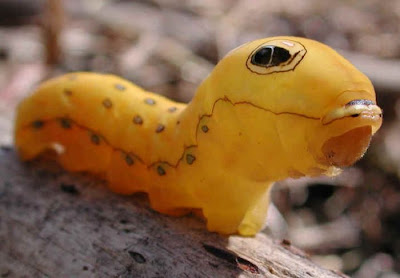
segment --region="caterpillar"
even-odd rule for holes
[[[189,104],[178,103],[146,91],[124,79],[112,75],[84,72],[70,73],[45,82],[32,94],[19,104],[15,124],[15,146],[22,160],[30,160],[49,150],[56,150],[56,160],[68,171],[86,171],[105,176],[112,191],[123,194],[147,192],[153,210],[170,215],[183,215],[193,211],[200,212],[206,220],[208,230],[224,234],[254,235],[263,227],[270,198],[270,188],[275,181],[291,177],[326,175],[330,176],[338,174],[341,168],[352,164],[362,157],[369,145],[372,135],[381,127],[383,111],[377,106],[374,89],[369,79],[335,51],[322,43],[299,37],[272,37],[249,42],[229,52],[199,86],[195,96]]]

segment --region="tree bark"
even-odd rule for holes
[[[309,260],[305,254],[295,248],[287,241],[275,242],[261,232],[255,238],[245,238],[237,236],[224,237],[207,231],[203,222],[191,216],[176,218],[165,216],[151,210],[144,195],[122,196],[111,193],[105,186],[105,182],[88,175],[67,173],[51,164],[41,162],[21,163],[12,147],[2,147],[0,151],[0,277],[292,277],[323,277],[330,278],[343,276],[332,271],[320,268]]]

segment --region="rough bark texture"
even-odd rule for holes
[[[144,195],[128,196],[119,196],[108,191],[103,182],[90,176],[69,174],[61,170],[42,163],[21,163],[12,148],[2,147],[0,151],[0,277],[327,277],[344,277],[336,273],[321,268],[310,262],[304,254],[291,246],[289,242],[275,242],[262,233],[253,238],[244,238],[236,236],[225,237],[206,231],[204,223],[193,217],[173,218],[151,211]]]

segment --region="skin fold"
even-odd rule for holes
[[[382,111],[376,104],[374,88],[368,78],[332,49],[315,41],[294,37],[273,37],[250,42],[233,50],[224,57],[199,87],[192,101],[188,104],[178,103],[146,91],[124,79],[111,75],[83,72],[67,74],[44,82],[33,94],[22,101],[18,108],[15,126],[15,144],[22,160],[30,160],[49,150],[56,151],[55,159],[68,171],[85,171],[104,175],[112,191],[123,194],[147,192],[153,209],[169,215],[182,215],[194,211],[200,212],[207,221],[207,229],[224,234],[254,235],[263,227],[266,217],[271,186],[276,181],[291,177],[326,175],[332,176],[339,173],[341,167],[349,166],[363,156],[373,135],[382,124]]]

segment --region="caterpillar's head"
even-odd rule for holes
[[[339,54],[327,46],[308,39],[292,37],[276,37],[250,42],[231,51],[217,66],[210,78],[217,88],[212,89],[214,95],[209,96],[210,100],[227,96],[233,103],[244,102],[254,105],[254,109],[263,109],[276,115],[273,122],[262,122],[258,125],[275,125],[283,148],[296,171],[302,174],[309,174],[317,168],[323,172],[331,168],[351,165],[363,155],[369,144],[371,137],[379,128],[382,122],[382,111],[376,104],[375,92],[370,80]],[[252,115],[243,115],[250,119]]]

